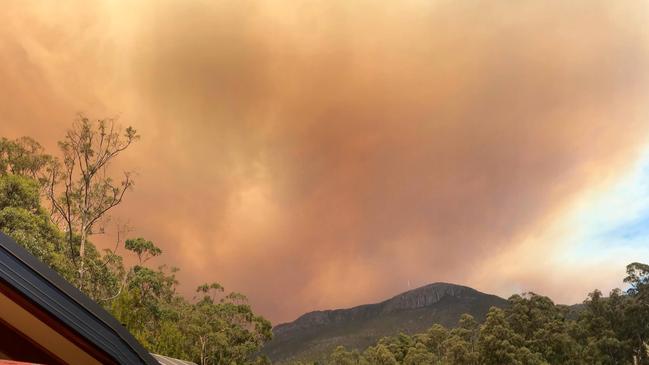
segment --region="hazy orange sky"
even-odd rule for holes
[[[143,139],[125,154],[118,166],[138,171],[135,189],[112,217],[130,222],[135,234],[154,240],[165,252],[157,262],[179,266],[182,289],[188,293],[199,283],[215,280],[249,297],[255,309],[276,323],[293,319],[305,311],[373,302],[434,281],[455,282],[504,296],[531,289],[563,303],[581,302],[590,289],[618,287],[627,261],[649,258],[649,131],[649,2],[639,1],[341,1],[224,1],[172,0],[55,2],[8,0],[0,14],[0,137],[33,136],[52,152],[78,111],[93,117],[119,116],[122,124],[136,127]]]

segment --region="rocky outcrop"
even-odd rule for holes
[[[392,335],[402,332],[412,333],[422,331],[429,327],[434,323],[440,323],[449,326],[455,325],[461,314],[468,313],[481,320],[491,306],[504,307],[507,302],[499,297],[483,293],[469,287],[445,283],[433,283],[398,295],[379,303],[363,305],[352,308],[309,312],[292,322],[278,325],[273,329],[274,339],[264,347],[263,352],[274,360],[279,361],[291,358],[312,358],[321,352],[325,352],[338,345],[361,349],[383,336]]]

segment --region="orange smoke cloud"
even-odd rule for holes
[[[648,4],[581,1],[540,5],[532,2],[429,2],[321,1],[284,5],[274,2],[236,1],[209,2],[197,1],[87,2],[57,6],[11,1],[0,21],[1,136],[32,135],[53,148],[77,110],[98,116],[120,114],[124,123],[133,123],[143,136],[141,144],[133,148],[123,165],[137,167],[139,178],[134,192],[115,215],[129,218],[139,234],[153,239],[165,250],[165,261],[182,267],[180,279],[187,291],[201,282],[215,280],[250,297],[256,309],[276,321],[290,319],[307,310],[369,302],[406,289],[406,282],[461,281],[489,291],[503,287],[476,276],[497,257],[519,246],[521,238],[553,221],[582,189],[624,169],[646,142],[649,82]],[[503,273],[502,282],[529,278],[516,269],[516,277]]]

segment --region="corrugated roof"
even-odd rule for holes
[[[151,354],[160,364],[165,365],[198,365],[192,362],[181,360],[169,357],[163,355],[155,354]]]

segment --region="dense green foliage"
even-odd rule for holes
[[[446,365],[488,365],[595,364],[600,365],[649,364],[649,265],[633,263],[627,266],[626,282],[630,287],[626,292],[616,289],[606,298],[597,290],[590,294],[582,306],[575,308],[554,304],[549,298],[531,293],[524,295],[515,295],[509,298],[509,305],[503,309],[492,307],[484,323],[479,324],[469,315],[462,315],[456,328],[448,329],[438,324],[434,325],[426,332],[410,336],[405,334],[384,338],[362,352],[356,350],[350,351],[339,345],[328,357],[326,365],[399,365],[427,364]],[[316,363],[295,361],[293,365]]]
[[[93,219],[98,222],[107,209],[121,202],[124,191],[132,185],[132,180],[116,184],[103,174],[92,177],[101,166],[89,164],[90,171],[80,174],[80,181],[73,182],[70,170],[64,173],[56,159],[45,153],[39,144],[30,138],[11,140],[1,138],[0,143],[0,229],[107,309],[151,352],[193,361],[199,364],[246,364],[263,363],[265,359],[256,359],[255,355],[263,343],[271,338],[271,323],[262,317],[254,314],[243,295],[236,293],[225,294],[223,287],[216,283],[200,286],[190,301],[177,292],[176,268],[153,268],[146,265],[148,259],[162,254],[162,250],[152,242],[143,238],[126,239],[122,247],[134,257],[135,265],[127,266],[116,249],[100,251],[89,239],[93,233]],[[85,142],[75,147],[69,137],[61,145],[66,160],[79,147],[91,159],[103,150],[94,146],[115,130],[106,121],[93,123],[85,118],[68,132],[67,136],[85,135]],[[63,217],[57,209],[70,209]],[[129,128],[125,132],[132,137],[135,132]],[[102,163],[101,155],[95,160]]]

